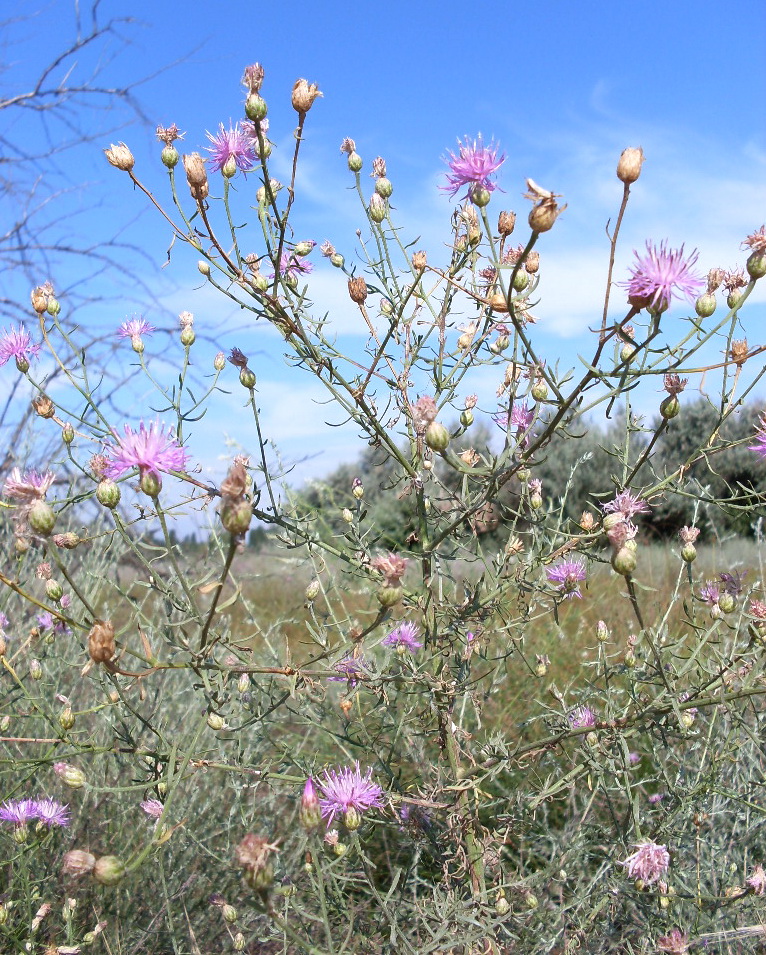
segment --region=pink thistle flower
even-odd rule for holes
[[[577,560],[563,561],[545,570],[549,582],[558,585],[560,592],[565,599],[582,598],[579,583],[586,579],[586,569],[583,560]]]
[[[353,688],[359,683],[358,677],[367,675],[366,665],[363,657],[348,656],[334,663],[333,669],[337,671],[340,675],[336,677],[327,677],[328,681],[333,682],[342,682],[347,681],[350,687]]]
[[[12,358],[23,367],[24,365],[28,366],[30,360],[38,357],[41,348],[41,344],[33,344],[29,335],[20,323],[18,329],[4,330],[0,340],[0,367],[2,367]]]
[[[41,824],[50,828],[54,826],[63,827],[69,826],[71,822],[71,816],[69,806],[51,798],[44,798],[36,801],[36,814]]]
[[[411,407],[413,425],[417,433],[424,433],[430,423],[436,420],[438,409],[434,398],[429,396],[422,396]]]
[[[404,622],[390,632],[382,641],[382,645],[404,649],[414,653],[418,649],[422,648],[423,644],[416,639],[419,634],[419,630],[416,624],[408,622]]]
[[[246,172],[252,170],[256,159],[251,136],[239,126],[231,127],[231,120],[228,131],[220,122],[218,134],[214,135],[207,131],[206,134],[212,145],[206,149],[211,153],[211,163],[210,168],[215,171],[220,171],[229,161],[233,159],[237,169]]]
[[[380,555],[371,562],[371,567],[383,575],[385,579],[385,586],[390,587],[397,587],[401,584],[401,580],[406,570],[408,559],[391,552],[386,555]]]
[[[285,250],[281,255],[279,271],[281,275],[295,279],[302,275],[306,275],[313,271],[313,263],[306,259],[296,257],[293,252]],[[276,276],[272,275],[272,278]]]
[[[493,179],[494,175],[505,160],[505,154],[498,156],[499,145],[492,142],[485,147],[480,133],[478,138],[472,142],[466,136],[464,144],[459,144],[458,154],[450,153],[445,159],[450,170],[447,176],[448,185],[442,188],[454,197],[464,186],[468,187],[464,198],[472,199],[478,189],[482,189],[492,193],[497,187]]]
[[[686,955],[689,950],[689,936],[677,928],[673,928],[668,935],[657,938],[657,950],[660,952],[670,953],[670,955]]]
[[[755,895],[762,896],[766,894],[766,872],[761,864],[757,864],[750,875],[745,881]]]
[[[721,595],[721,590],[717,581],[709,581],[700,587],[700,591],[699,595],[701,600],[702,600],[710,606],[714,606],[717,605]]]
[[[751,446],[748,446],[748,449],[754,451],[762,458],[766,458],[766,413],[761,417],[759,425],[756,430],[755,439],[755,444]]]
[[[159,478],[159,471],[182,471],[186,468],[188,453],[179,443],[170,430],[166,433],[162,424],[154,420],[148,430],[141,421],[138,432],[134,432],[128,424],[124,425],[124,437],[120,437],[114,432],[115,443],[106,445],[105,450],[112,458],[107,468],[107,475],[112,478],[120,476],[134,467],[138,467],[142,476],[147,473]]]
[[[38,814],[36,801],[32,799],[21,799],[19,800],[9,800],[3,803],[0,807],[0,820],[18,825],[23,825],[37,818]]]
[[[747,236],[742,244],[742,248],[750,248],[753,252],[760,253],[766,252],[766,226],[762,225],[758,230]]]
[[[626,866],[630,878],[643,880],[646,884],[650,885],[659,880],[666,872],[669,866],[670,858],[666,846],[656,844],[653,840],[635,844],[636,852],[619,864]]]
[[[324,778],[320,782],[321,793],[320,804],[322,816],[328,820],[328,825],[332,825],[337,814],[349,815],[350,810],[360,814],[372,808],[379,808],[383,806],[383,789],[371,779],[371,769],[363,776],[360,770],[360,765],[357,760],[353,769],[346,767],[325,771]]]
[[[19,467],[14,467],[5,482],[3,491],[4,495],[24,506],[29,507],[37,501],[44,499],[47,492],[55,481],[55,475],[51,472],[41,474],[33,470],[29,470],[22,475]]]
[[[662,312],[668,308],[674,296],[692,299],[702,291],[704,284],[701,278],[692,271],[692,266],[696,263],[698,255],[696,251],[684,260],[684,246],[677,250],[667,250],[665,241],[658,247],[646,242],[647,254],[641,257],[636,251],[636,263],[630,267],[631,278],[628,282],[618,283],[627,288],[629,302],[641,308],[648,307],[657,312]]]
[[[570,712],[567,717],[570,725],[573,729],[595,727],[597,720],[596,715],[592,709],[585,705],[580,705]]]
[[[627,488],[617,495],[613,501],[603,505],[603,509],[605,513],[621,513],[625,519],[629,520],[637,514],[647,514],[651,513],[651,508],[646,502],[634,495]]]
[[[148,799],[140,802],[140,808],[149,816],[156,819],[160,818],[164,810],[164,807],[161,801],[157,799]]]
[[[123,322],[117,330],[117,335],[122,338],[139,339],[144,335],[149,335],[157,329],[143,318],[138,318],[134,317]]]

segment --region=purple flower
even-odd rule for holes
[[[596,715],[592,709],[585,705],[580,705],[570,712],[567,717],[571,727],[574,729],[595,727],[597,720]]]
[[[657,312],[661,312],[668,308],[673,297],[693,298],[703,290],[705,282],[690,269],[697,261],[697,251],[684,260],[684,246],[677,250],[668,250],[664,241],[658,248],[647,242],[647,254],[642,257],[635,251],[636,263],[630,267],[631,278],[628,282],[618,283],[627,288],[629,301],[640,308],[648,307]]]
[[[341,676],[326,678],[332,682],[342,682],[347,681],[352,689],[358,682],[357,676],[366,675],[365,664],[363,657],[358,657],[348,656],[334,663],[333,669],[339,672]]]
[[[393,647],[406,649],[413,653],[424,645],[415,639],[419,634],[419,630],[416,624],[408,622],[404,622],[390,632],[382,641],[382,645]]]
[[[766,872],[761,864],[757,864],[752,871],[750,875],[746,880],[746,883],[755,895],[763,896],[766,892]]]
[[[689,935],[676,928],[672,928],[668,935],[657,938],[657,951],[667,953],[669,955],[686,955],[689,950]]]
[[[141,421],[138,432],[134,432],[128,424],[124,425],[124,437],[120,438],[115,432],[116,443],[112,445],[107,444],[105,449],[112,458],[107,467],[107,475],[112,478],[120,476],[133,467],[138,467],[141,474],[149,473],[158,478],[160,471],[183,471],[186,466],[188,454],[170,431],[166,433],[162,424],[154,420],[148,430]]]
[[[371,768],[363,777],[358,760],[353,769],[346,767],[325,771],[324,779],[320,781],[321,795],[320,801],[321,813],[331,826],[337,814],[342,813],[347,824],[352,821],[357,821],[358,815],[373,807],[383,807],[383,789],[371,780]]]
[[[18,825],[22,825],[38,817],[37,802],[32,799],[21,799],[19,800],[9,800],[3,803],[0,807],[0,820],[13,823]]]
[[[9,620],[4,612],[0,611],[0,631],[4,630],[9,624]]]
[[[458,154],[452,153],[445,159],[450,169],[447,178],[448,185],[443,187],[453,198],[462,187],[468,186],[465,198],[473,199],[476,191],[482,189],[491,193],[497,187],[492,178],[505,160],[505,154],[498,156],[499,145],[492,142],[486,147],[480,134],[472,143],[466,136],[464,144],[459,144]]]
[[[252,169],[256,159],[252,138],[240,126],[232,127],[230,122],[230,126],[227,131],[221,122],[218,132],[215,136],[209,132],[205,133],[213,145],[206,148],[211,154],[211,169],[219,171],[232,159],[239,170],[246,172]]]
[[[651,513],[651,509],[647,503],[630,492],[626,489],[616,495],[613,501],[603,505],[603,509],[605,513],[621,513],[626,520],[630,520],[635,514],[646,514]]]
[[[164,807],[161,801],[156,799],[148,799],[140,802],[140,808],[150,817],[157,819],[163,814]]]
[[[280,266],[279,270],[281,275],[295,279],[300,275],[309,274],[313,269],[313,265],[309,260],[297,257],[290,251],[285,250],[280,257]]]
[[[766,458],[766,413],[761,417],[760,422],[755,434],[755,444],[747,447],[748,449],[754,451],[762,458]]]
[[[71,816],[69,807],[65,804],[60,803],[56,800],[51,798],[44,798],[36,801],[36,813],[40,823],[50,828],[54,826],[67,827],[71,821]]]
[[[717,582],[713,581],[709,581],[700,587],[700,599],[711,606],[717,605],[721,595],[721,591]]]
[[[39,627],[44,630],[47,629],[52,629],[54,625],[54,620],[52,614],[49,612],[43,612],[43,613],[36,615],[36,617]]]
[[[140,339],[142,335],[148,335],[156,331],[156,328],[143,318],[138,318],[134,317],[123,322],[120,326],[117,331],[118,336],[122,338]]]
[[[652,840],[636,844],[636,852],[620,864],[626,866],[630,878],[641,879],[649,885],[659,880],[669,867],[670,859],[666,846],[656,844]]]
[[[0,340],[0,367],[4,366],[12,357],[18,363],[28,365],[30,359],[36,359],[41,348],[40,344],[33,345],[29,335],[20,323],[18,329],[4,330]]]
[[[572,560],[570,561],[563,561],[551,567],[545,569],[549,582],[559,585],[559,590],[565,599],[570,599],[574,597],[583,598],[578,584],[586,579],[585,563],[581,560]]]

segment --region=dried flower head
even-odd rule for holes
[[[762,253],[766,252],[766,226],[762,225],[758,230],[748,235],[742,244],[742,248],[750,248],[753,252]]]
[[[696,251],[684,258],[684,246],[677,250],[668,250],[664,241],[658,247],[646,242],[647,254],[642,256],[635,252],[636,262],[630,267],[631,277],[629,281],[621,283],[628,290],[628,302],[639,308],[647,307],[656,312],[662,312],[668,308],[673,298],[682,296],[691,299],[697,296],[702,289],[702,279],[692,271],[692,266],[696,263],[698,255]]]
[[[105,663],[112,659],[116,651],[114,628],[110,620],[96,620],[89,633],[88,638],[89,655],[95,663]]]
[[[109,163],[114,167],[122,171],[131,171],[134,165],[135,160],[131,151],[124,142],[116,145],[112,144],[109,149],[103,151]]]
[[[681,378],[678,374],[672,373],[665,373],[663,381],[664,388],[670,396],[676,396],[683,392],[688,382],[688,378]]]
[[[464,186],[468,189],[464,197],[472,201],[480,196],[481,191],[491,194],[497,187],[494,181],[495,174],[505,160],[504,154],[498,155],[499,145],[491,141],[486,147],[480,134],[472,143],[466,136],[464,143],[458,142],[458,154],[450,153],[445,159],[450,171],[447,175],[448,186],[442,187],[454,197]]]
[[[624,184],[631,184],[639,178],[645,157],[641,147],[628,147],[622,151],[617,167],[617,176]]]
[[[434,398],[427,396],[423,396],[417,400],[411,408],[413,425],[415,430],[418,434],[425,432],[429,424],[436,420],[438,410]]]
[[[295,82],[292,92],[291,100],[293,108],[301,115],[305,115],[311,108],[316,98],[323,96],[317,85],[313,83],[309,84],[305,79],[300,79]]]
[[[72,850],[66,853],[62,861],[62,869],[64,873],[75,878],[92,872],[96,863],[96,856],[89,852],[82,850]]]
[[[761,864],[757,864],[753,869],[750,875],[746,880],[746,883],[754,894],[760,896],[766,895],[766,872]]]
[[[176,139],[180,140],[184,138],[185,133],[181,133],[177,125],[173,123],[168,127],[164,127],[159,124],[156,128],[156,138],[167,146],[171,146]]]
[[[390,552],[386,555],[380,555],[371,562],[371,567],[383,575],[385,579],[385,586],[390,587],[395,587],[399,586],[406,570],[408,560],[394,553]]]
[[[739,289],[743,288],[749,283],[743,269],[736,269],[725,272],[722,283],[729,294]]]
[[[636,851],[620,864],[626,867],[630,878],[643,880],[646,884],[650,885],[656,882],[667,872],[670,862],[670,857],[665,845],[659,845],[652,841],[646,841],[635,845]]]
[[[372,168],[371,177],[376,178],[386,178],[387,172],[386,161],[381,157],[376,157],[372,163]]]
[[[746,362],[749,356],[749,348],[747,339],[741,340],[733,340],[731,344],[730,353],[731,360],[740,367]]]
[[[725,277],[725,270],[718,268],[713,268],[709,270],[706,279],[706,288],[707,294],[714,294],[716,290],[720,287]]]
[[[349,295],[353,302],[363,305],[367,297],[367,285],[366,280],[362,277],[353,277],[348,280],[348,287]]]
[[[278,842],[270,842],[264,837],[249,833],[243,839],[235,849],[236,858],[238,863],[244,870],[244,878],[247,884],[255,890],[263,891],[268,889],[273,881],[273,862],[270,855],[278,851]]]
[[[205,159],[197,152],[183,155],[183,162],[190,191],[192,196],[196,201],[200,202],[207,198],[209,191],[207,172],[205,166]]]
[[[340,147],[340,151],[349,155],[356,152],[356,146],[355,141],[351,138],[347,137],[343,139]]]
[[[700,532],[700,528],[685,526],[679,530],[679,537],[682,543],[688,543],[695,544]]]
[[[346,767],[325,771],[324,777],[320,782],[320,805],[322,814],[328,821],[328,825],[332,825],[337,815],[342,814],[347,819],[350,810],[360,814],[372,808],[379,808],[383,806],[383,789],[371,779],[372,769],[363,776],[360,769],[360,765],[357,761],[353,769]]]
[[[245,68],[242,80],[243,84],[250,94],[256,94],[260,91],[263,81],[265,73],[263,66],[258,62]]]
[[[673,928],[668,935],[657,938],[657,951],[667,953],[671,955],[686,955],[689,950],[689,936],[677,928]]]
[[[510,235],[514,231],[516,219],[516,213],[511,211],[501,211],[498,220],[498,231],[501,237],[505,238]]]

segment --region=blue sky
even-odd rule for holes
[[[92,141],[61,153],[41,189],[87,184],[57,198],[63,220],[51,231],[52,245],[77,236],[96,243],[115,234],[143,251],[118,253],[158,300],[153,306],[115,271],[89,278],[88,287],[102,297],[97,306],[77,308],[77,320],[88,329],[111,329],[139,310],[168,334],[155,336],[155,365],[172,375],[174,320],[181,309],[195,313],[197,333],[215,340],[194,352],[202,376],[216,351],[238,346],[253,358],[266,427],[288,462],[297,462],[295,482],[325,473],[365,447],[350,429],[325,428],[326,410],[314,402],[322,395],[311,380],[283,367],[279,336],[249,320],[201,285],[193,251],[177,248],[165,269],[170,233],[124,176],[104,163],[101,148],[123,138],[136,155],[136,173],[162,202],[169,198],[153,124],[174,122],[186,132],[186,151],[207,146],[205,131],[242,116],[242,67],[259,60],[265,67],[274,171],[285,176],[295,122],[289,93],[298,76],[317,83],[324,93],[308,117],[294,221],[304,238],[331,240],[353,263],[356,229],[365,225],[339,145],[344,136],[353,137],[369,171],[373,157],[384,156],[395,190],[392,201],[406,240],[417,236],[433,262],[442,257],[454,205],[442,190],[445,152],[463,135],[495,137],[507,156],[489,212],[514,208],[523,224],[529,205],[522,197],[526,176],[563,195],[570,207],[539,246],[543,259],[537,342],[550,362],[588,352],[603,295],[608,249],[603,228],[618,210],[622,189],[613,172],[622,148],[641,144],[648,158],[625,218],[615,277],[622,279],[633,251],[649,239],[699,249],[699,271],[745,263],[739,243],[766,218],[766,141],[762,82],[766,45],[766,6],[760,2],[712,3],[428,3],[277,5],[146,2],[102,3],[101,19],[128,14],[137,22],[118,28],[127,42],[96,51],[110,86],[150,76],[134,92],[149,121],[117,129],[130,115],[107,97],[104,110],[85,110],[71,119],[96,135]],[[72,32],[72,3],[52,0],[36,15],[5,30],[3,90],[23,88]],[[231,372],[233,387],[193,434],[191,446],[205,473],[218,476],[236,444],[255,450]],[[358,314],[348,301],[343,276],[321,263],[317,254],[311,291],[319,311],[329,311],[339,341],[354,350],[364,345]],[[46,142],[40,117],[0,111],[0,129],[5,136],[41,152],[67,134],[49,119]],[[85,262],[58,263],[54,254],[48,274],[62,291],[63,307],[88,272]],[[757,288],[748,329],[752,343],[761,336],[766,291]],[[26,305],[30,285],[25,276],[4,275],[5,292]],[[254,176],[236,181],[245,211],[258,184]],[[488,411],[497,381],[475,383]],[[92,68],[96,57],[83,54],[74,76]],[[150,404],[149,392],[137,390],[135,408]],[[133,355],[123,347],[117,358],[128,366]],[[9,387],[7,366],[0,379],[3,395]],[[0,208],[4,218],[14,213],[6,198]]]

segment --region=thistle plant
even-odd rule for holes
[[[183,311],[175,353],[153,354],[152,322],[133,316],[116,330],[154,394],[129,420],[113,420],[74,328],[49,282],[33,290],[30,321],[0,338],[0,363],[32,388],[42,425],[62,438],[57,460],[20,462],[3,479],[3,530],[11,557],[2,570],[2,809],[8,889],[0,923],[9,950],[44,951],[35,905],[64,905],[54,874],[67,878],[65,898],[95,897],[97,932],[80,902],[43,940],[61,951],[121,937],[127,950],[179,951],[228,939],[236,950],[323,952],[681,951],[714,939],[744,939],[759,924],[755,896],[763,895],[762,706],[766,631],[759,537],[743,573],[696,561],[700,526],[677,526],[671,569],[660,586],[644,520],[677,497],[724,513],[753,508],[753,489],[740,485],[712,502],[691,469],[730,451],[725,426],[760,385],[763,347],[741,340],[749,297],[763,273],[764,228],[746,237],[747,270],[697,272],[699,254],[649,240],[623,280],[614,274],[615,254],[632,189],[639,189],[644,152],[632,146],[617,161],[623,199],[605,251],[606,290],[589,355],[570,368],[539,349],[546,233],[560,226],[564,197],[526,177],[527,212],[494,207],[513,191],[511,163],[496,143],[466,137],[445,160],[446,255],[416,249],[396,219],[395,179],[382,156],[372,161],[372,194],[354,139],[340,144],[361,209],[357,237],[305,238],[296,222],[307,125],[322,93],[299,79],[289,99],[297,118],[288,183],[273,175],[270,123],[285,129],[285,110],[269,111],[261,65],[246,68],[243,119],[208,135],[207,152],[178,153],[178,127],[157,128],[168,200],[151,192],[140,177],[147,160],[120,143],[105,155],[176,244],[191,248],[204,282],[282,339],[291,375],[311,377],[385,468],[387,493],[407,506],[408,535],[391,551],[371,515],[367,482],[352,480],[333,510],[312,506],[281,478],[259,404],[258,365],[246,333],[225,344],[203,378],[194,362],[199,320]],[[541,469],[559,441],[577,442],[597,413],[609,417],[618,406],[625,424],[604,489],[593,488],[579,523],[548,493]],[[239,447],[219,482],[202,479],[194,458],[206,411],[226,388],[240,395]],[[277,559],[296,557],[306,579],[283,582],[289,608],[280,613],[255,596],[244,541],[254,523],[267,528]],[[363,349],[346,353],[311,299],[311,278],[323,257],[369,334]],[[713,425],[686,455],[659,468],[657,456],[684,416],[684,387],[702,376],[718,389]],[[178,544],[173,519],[193,506],[210,517],[205,557]],[[650,425],[637,420],[634,402],[658,387],[666,392]],[[766,447],[762,417],[742,444],[759,467]],[[497,388],[489,402],[473,393],[477,371]],[[494,429],[493,441],[475,441],[480,418]],[[56,390],[47,388],[48,366],[59,373]]]

